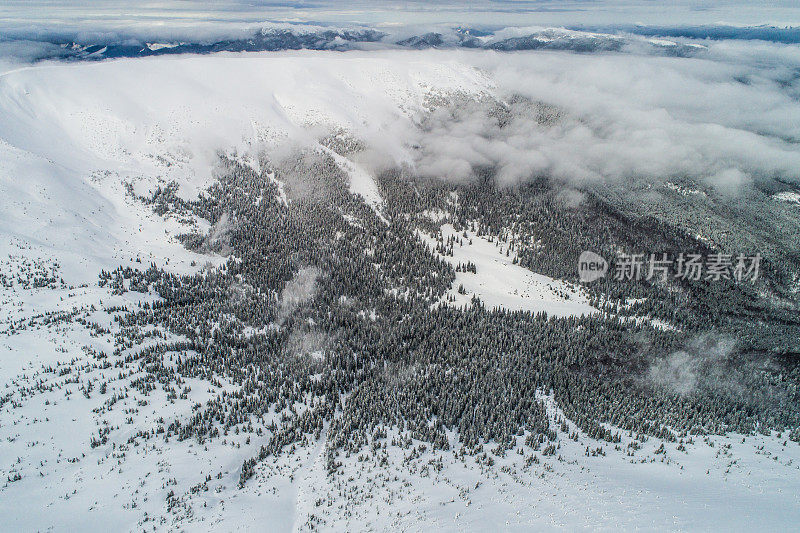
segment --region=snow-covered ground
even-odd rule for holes
[[[389,447],[372,458],[366,453],[345,460],[341,477],[328,480],[319,471],[313,485],[315,495],[338,494],[337,480],[353,478],[344,486],[355,502],[330,509],[310,508],[300,510],[320,518],[330,529],[360,529],[365,523],[374,529],[481,531],[493,529],[522,531],[551,529],[574,530],[741,530],[751,528],[766,530],[790,528],[800,515],[797,493],[800,451],[795,443],[786,444],[776,436],[743,437],[735,435],[668,444],[661,450],[661,441],[652,439],[642,443],[625,437],[616,445],[591,440],[580,434],[575,440],[562,436],[552,456],[527,450],[521,455],[514,449],[488,467],[481,455],[475,457],[432,453],[417,441],[407,450]],[[549,415],[556,421],[563,416],[549,397]],[[374,464],[386,454],[390,467],[380,470]],[[769,516],[763,515],[763,508],[771,508]],[[260,476],[268,475],[270,468],[260,471]],[[390,441],[398,435],[390,433],[386,440]],[[578,429],[569,422],[570,433]]]
[[[314,524],[326,530],[485,530],[578,529],[711,530],[790,530],[800,519],[800,446],[779,434],[696,438],[663,444],[658,438],[639,441],[624,433],[619,445],[590,439],[568,421],[569,432],[561,432],[552,454],[520,446],[489,464],[482,454],[461,456],[454,435],[452,451],[434,452],[416,440],[406,448],[392,446],[339,459],[344,465],[330,478],[325,468],[326,435],[292,453],[263,461],[243,490],[237,487],[241,462],[255,454],[262,441],[233,433],[207,444],[191,440],[136,439],[137,432],[152,431],[155,419],[190,417],[194,405],[233,387],[229,384],[187,379],[187,397],[170,400],[159,386],[143,398],[138,393],[116,398],[120,386],[136,378],[136,365],[118,365],[126,353],[114,354],[112,306],[134,306],[155,296],[129,292],[117,297],[99,287],[59,288],[5,288],[0,294],[3,309],[11,312],[0,321],[2,331],[16,330],[0,342],[0,374],[5,400],[0,410],[0,514],[8,528],[19,530],[100,530],[109,528],[128,530],[180,528],[190,531],[303,530]],[[85,323],[53,321],[52,315],[76,310]],[[542,393],[553,421],[564,418],[552,398]],[[108,427],[107,441],[93,448],[89,443]],[[390,430],[386,442],[400,435]],[[332,498],[333,506],[318,504]]]
[[[476,266],[475,272],[456,271],[456,278],[444,301],[457,307],[470,306],[473,296],[477,296],[487,309],[499,308],[528,311],[535,313],[542,312],[555,317],[588,315],[598,311],[591,307],[585,294],[580,287],[533,272],[514,263],[515,254],[509,252],[509,242],[491,241],[470,231],[457,232],[451,224],[443,224],[439,233],[446,243],[451,237],[456,239],[451,255],[436,254],[455,267],[472,263]],[[436,251],[435,240],[419,231],[419,236],[426,242],[431,250]]]
[[[0,289],[0,301],[5,312],[0,322],[0,381],[3,385],[3,404],[0,410],[0,472],[0,513],[6,528],[21,531],[48,530],[102,530],[115,523],[114,529],[133,530],[147,517],[164,514],[166,493],[173,488],[178,493],[189,490],[187,483],[200,483],[213,467],[226,469],[234,485],[241,462],[253,447],[212,446],[209,450],[195,442],[169,442],[157,447],[136,441],[137,432],[152,431],[155,419],[190,416],[194,402],[204,402],[219,389],[204,381],[187,379],[187,398],[170,401],[162,388],[151,391],[147,398],[123,392],[124,386],[137,375],[136,365],[123,365],[124,354],[115,354],[113,307],[132,307],[155,297],[132,292],[117,296],[98,286],[24,289],[15,287]],[[106,444],[91,446],[92,439],[99,439],[106,429],[111,439]],[[144,340],[140,348],[160,339],[155,337]],[[72,314],[72,320],[62,320],[65,314]],[[181,480],[172,486],[171,479]]]

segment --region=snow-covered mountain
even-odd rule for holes
[[[504,51],[556,50],[586,53],[622,52],[684,57],[702,54],[709,42],[721,40],[754,40],[790,44],[800,43],[800,30],[795,26],[760,25],[752,26],[718,24],[669,26],[653,25],[597,25],[504,27],[500,26],[472,27],[445,25],[385,25],[377,28],[365,25],[336,26],[305,23],[270,23],[256,29],[239,29],[217,38],[185,36],[165,39],[156,31],[152,36],[111,32],[101,34],[28,32],[16,29],[8,36],[25,44],[15,52],[12,47],[5,51],[22,55],[28,60],[65,59],[74,60],[99,60],[111,58],[159,56],[163,55],[296,50],[324,50],[341,51],[387,49],[480,49]]]
[[[94,256],[95,266],[112,267],[121,258],[156,252],[160,262],[181,251],[164,243],[162,223],[140,232],[143,214],[130,218],[136,207],[126,202],[122,182],[130,182],[139,193],[175,180],[188,198],[212,183],[212,173],[218,150],[252,154],[269,145],[283,145],[285,138],[300,144],[315,144],[314,131],[339,127],[369,138],[375,130],[384,131],[423,108],[426,99],[437,92],[485,92],[489,81],[468,66],[430,61],[403,61],[401,69],[391,57],[337,56],[333,62],[327,56],[289,53],[278,56],[189,57],[139,61],[128,60],[100,64],[40,65],[6,73],[2,78],[2,122],[4,229],[6,233],[57,251],[77,254],[79,263]],[[78,269],[90,278],[95,278],[97,269]],[[358,165],[344,161],[350,172],[357,173]]]
[[[423,34],[390,41],[393,50],[334,52],[387,41],[378,31],[261,32],[248,41],[64,46],[64,56],[112,61],[38,62],[1,74],[0,90],[0,518],[16,530],[285,530],[688,529],[791,529],[800,517],[797,349],[797,205],[775,199],[797,195],[797,79],[788,73],[799,57],[779,46],[751,51],[730,45],[702,48],[703,57],[680,57],[700,48],[638,39],[648,47],[681,48],[682,53],[581,56],[563,51],[619,51],[634,38],[548,29],[534,32]],[[712,251],[759,241],[770,269],[763,285],[714,291],[697,285],[583,286],[561,266],[574,264],[581,246],[609,245],[611,236],[626,246],[701,245]],[[698,105],[697,94],[717,88],[719,102]],[[497,59],[498,51],[557,49],[556,53],[531,52]],[[478,50],[407,50],[447,45]],[[744,228],[733,239],[730,220]],[[765,55],[781,65],[762,66]]]
[[[425,28],[379,29],[358,26],[350,27],[317,26],[304,24],[271,24],[242,36],[233,36],[216,40],[164,40],[125,36],[73,36],[56,35],[31,38],[27,60],[55,59],[94,60],[127,57],[141,57],[183,54],[207,54],[221,52],[254,52],[258,51],[315,50],[347,51],[351,50],[453,48],[482,49],[509,51],[532,50],[561,50],[587,53],[614,51],[640,51],[662,55],[692,55],[705,48],[702,44],[684,43],[663,39],[652,39],[636,35],[635,27],[623,33],[616,30],[601,32],[553,27],[508,28],[491,30],[446,26]],[[788,39],[796,39],[793,33]]]

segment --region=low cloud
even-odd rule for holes
[[[287,340],[286,349],[287,354],[296,357],[307,357],[317,361],[324,360],[326,356],[326,352],[329,348],[331,343],[330,338],[324,333],[320,331],[301,327],[293,329]]]
[[[222,255],[229,255],[232,251],[230,244],[230,236],[233,231],[237,229],[238,223],[229,216],[228,213],[223,213],[218,220],[210,229],[206,240],[208,249],[215,251]]]
[[[281,323],[295,310],[304,303],[310,300],[316,295],[317,285],[317,281],[320,275],[320,270],[314,266],[308,266],[300,269],[291,280],[287,282],[280,295],[279,306],[279,320]]]
[[[644,377],[649,384],[683,396],[688,395],[709,393],[761,409],[768,408],[781,410],[792,409],[793,399],[789,388],[774,377],[780,375],[781,369],[772,357],[743,351],[731,337],[713,332],[707,332],[689,339],[683,349],[652,361]]]
[[[787,72],[800,66],[800,55],[785,50],[782,45],[768,45],[771,55],[760,45],[748,55],[746,46],[714,45],[700,58],[672,58],[615,54],[596,56],[565,53],[507,55],[477,54],[470,58],[496,85],[498,100],[510,102],[502,113],[492,103],[471,102],[438,108],[421,120],[417,129],[407,132],[416,173],[458,181],[469,179],[479,167],[495,167],[500,185],[513,185],[542,175],[575,186],[598,181],[614,181],[632,178],[651,181],[690,176],[727,194],[735,194],[754,181],[775,178],[797,183],[800,172],[800,111],[798,79]],[[543,110],[559,110],[554,114],[546,115]]]
[[[649,367],[648,376],[652,383],[670,390],[675,393],[682,395],[688,395],[702,388],[730,388],[739,384],[731,380],[730,375],[726,370],[728,359],[735,349],[735,343],[733,339],[708,333],[697,337],[691,340],[684,349],[671,353],[666,357],[655,362]]]

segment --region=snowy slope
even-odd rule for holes
[[[112,296],[104,289],[88,287],[73,289],[2,290],[0,298],[4,309],[12,309],[11,319],[0,322],[3,331],[14,321],[19,331],[0,342],[0,380],[12,386],[13,405],[0,407],[0,516],[16,530],[104,530],[112,522],[116,530],[167,529],[177,526],[188,531],[305,530],[312,522],[326,530],[362,529],[424,531],[435,527],[446,531],[551,529],[740,530],[757,519],[759,530],[788,530],[800,519],[800,446],[776,435],[711,437],[684,443],[667,443],[662,453],[657,438],[638,443],[626,435],[617,447],[579,434],[577,442],[563,435],[553,456],[527,450],[521,456],[513,449],[491,467],[471,456],[460,457],[451,452],[422,451],[422,442],[412,443],[417,452],[388,446],[387,464],[377,467],[378,456],[363,461],[351,455],[334,479],[327,477],[323,458],[325,439],[259,465],[255,477],[242,489],[237,488],[240,463],[258,450],[258,438],[247,444],[244,433],[201,445],[194,441],[128,441],[139,431],[151,431],[154,418],[190,416],[193,405],[219,393],[219,385],[190,379],[188,398],[169,401],[162,389],[152,391],[143,406],[136,396],[120,399],[113,411],[103,408],[118,386],[111,384],[106,394],[99,394],[100,383],[117,375],[112,337],[75,324],[63,326],[29,318],[48,311],[80,309],[83,317],[115,332],[115,325],[102,306],[130,305],[153,296]],[[85,377],[58,372],[77,358],[78,366],[111,363],[110,368],[86,370]],[[107,426],[115,427],[106,444],[91,449],[88,438]],[[318,499],[344,493],[354,495],[331,507],[317,507]],[[175,506],[167,510],[165,503],[171,490],[177,497]],[[549,415],[555,419],[562,415],[550,398]],[[46,387],[21,394],[19,390],[36,384]],[[94,385],[87,398],[83,393],[88,382]],[[7,483],[17,472],[23,478]]]
[[[570,432],[576,432],[576,439],[561,438],[554,453],[509,451],[489,467],[484,458],[450,452],[434,453],[416,440],[409,449],[390,446],[374,455],[364,453],[344,459],[340,476],[328,478],[321,456],[323,442],[261,465],[252,483],[226,500],[224,511],[217,506],[202,507],[189,529],[202,531],[210,521],[212,531],[247,530],[268,523],[279,529],[307,530],[311,524],[333,531],[361,529],[417,531],[440,530],[444,531],[617,530],[780,530],[791,529],[799,516],[800,454],[797,445],[773,435],[712,437],[662,445],[658,438],[640,442],[625,436],[617,446],[587,438],[570,422]],[[544,395],[553,421],[563,416],[551,398]],[[337,504],[320,506],[314,502],[329,501],[332,496]],[[389,433],[384,441],[390,442],[400,434]]]
[[[210,184],[218,150],[252,153],[287,143],[316,146],[315,133],[339,127],[359,138],[381,139],[422,110],[430,96],[455,91],[478,93],[487,90],[489,82],[471,67],[455,62],[424,61],[413,55],[397,57],[387,53],[334,55],[309,52],[271,54],[183,57],[73,64],[45,64],[0,75],[0,206],[4,216],[0,226],[4,240],[13,236],[67,254],[76,253],[77,272],[87,272],[85,257],[95,257],[95,265],[118,265],[118,256],[161,251],[160,265],[169,256],[185,254],[178,246],[166,246],[162,228],[141,226],[146,215],[124,200],[123,180],[132,184],[139,195],[162,183],[176,181],[181,187],[180,194],[189,198]],[[351,176],[351,191],[362,195],[369,204],[377,207],[381,198],[367,168],[334,153],[341,167]],[[387,144],[384,150],[401,162],[408,156]]]

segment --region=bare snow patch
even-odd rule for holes
[[[320,145],[320,149],[326,154],[330,156],[336,163],[350,178],[349,187],[350,192],[356,195],[360,195],[369,206],[373,208],[382,220],[386,221],[380,214],[380,208],[382,204],[382,198],[375,179],[364,168],[347,158],[326,147]]]
[[[489,308],[497,307],[512,310],[530,311],[534,313],[545,312],[549,315],[558,317],[587,315],[598,311],[591,307],[585,294],[580,288],[566,282],[535,273],[514,263],[512,255],[506,256],[501,247],[467,230],[467,238],[456,231],[450,223],[441,226],[441,233],[445,240],[452,236],[457,237],[452,256],[439,255],[454,266],[471,262],[476,266],[476,272],[456,272],[456,279],[449,293],[454,305],[469,305],[474,294]],[[435,250],[435,240],[420,232],[420,237]]]
[[[800,204],[800,193],[791,191],[786,191],[775,194],[771,197],[777,201],[781,201]]]

